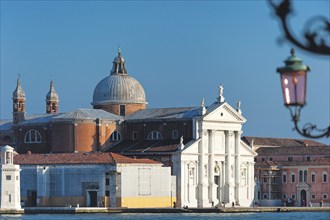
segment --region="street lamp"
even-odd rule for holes
[[[309,138],[313,138],[330,137],[330,126],[325,129],[318,129],[316,125],[309,123],[305,124],[301,130],[298,126],[298,121],[299,123],[301,109],[305,106],[307,78],[307,74],[310,69],[308,66],[302,64],[302,59],[296,57],[294,49],[291,49],[291,56],[287,58],[284,62],[286,66],[277,68],[277,71],[280,75],[283,96],[284,100],[284,104],[289,110],[296,129],[298,133]],[[321,134],[312,134],[313,132],[317,132]]]

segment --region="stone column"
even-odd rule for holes
[[[216,190],[216,186],[214,182],[214,173],[215,163],[214,156],[215,134],[215,130],[209,130],[209,156],[208,160],[209,168],[209,179],[208,177],[209,183],[209,202],[211,203],[218,204],[217,194]]]
[[[236,204],[241,204],[239,203],[240,191],[240,147],[241,131],[235,131],[235,200]]]
[[[222,161],[221,164],[221,169],[222,171],[221,176],[222,174],[221,179],[221,187],[219,187],[219,190],[221,190],[220,193],[220,202],[221,204],[224,200],[225,202],[226,197],[225,196],[225,182],[226,176],[225,161]]]
[[[199,164],[198,165],[198,180],[199,178],[198,187],[198,207],[202,208],[203,207],[207,207],[208,205],[208,183],[207,179],[208,173],[208,169],[204,167],[208,165],[205,162],[205,147],[207,139],[207,130],[201,130],[200,133],[200,138],[201,138],[199,142],[198,149],[199,154],[198,159]]]
[[[182,159],[181,155],[177,154],[176,154],[172,157],[173,169],[173,173],[176,177],[176,194],[177,198],[176,203],[176,207],[182,207],[184,202],[185,202],[185,190],[186,188],[184,184],[184,172],[185,166],[184,168],[184,163],[182,160]],[[171,204],[172,206],[174,205],[172,204]]]
[[[248,180],[249,184],[249,190],[248,199],[253,200],[255,186],[254,175],[254,162],[250,162],[249,164],[248,162],[249,167],[249,171],[247,175]]]
[[[232,174],[231,167],[233,165],[232,162],[232,148],[231,150],[232,144],[232,140],[233,132],[231,131],[225,131],[225,144],[226,162],[225,160],[226,166],[226,171],[225,190],[225,201],[229,203],[231,203],[234,199],[233,184],[231,181]]]

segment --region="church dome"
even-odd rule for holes
[[[114,59],[113,63],[113,67],[111,71],[110,75],[101,80],[94,89],[92,106],[101,106],[111,104],[147,104],[144,90],[141,84],[137,80],[132,77],[128,75],[125,65],[125,61],[121,54],[120,48],[118,51],[118,56]]]

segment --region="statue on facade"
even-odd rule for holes
[[[237,111],[240,115],[242,113],[241,108],[241,101],[238,101],[237,104]]]
[[[223,92],[224,88],[222,84],[220,84],[219,89],[219,93],[218,102],[223,103],[225,99],[223,95]]]

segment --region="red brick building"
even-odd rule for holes
[[[273,206],[284,205],[305,206],[319,206],[321,202],[325,206],[330,206],[330,186],[329,182],[330,166],[330,147],[321,143],[309,140],[304,140],[277,138],[243,137],[244,141],[253,147],[258,154],[255,158],[255,175],[256,183],[255,197],[257,202],[263,206]]]

